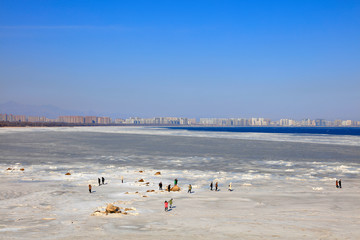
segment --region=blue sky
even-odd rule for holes
[[[0,104],[9,101],[38,105],[53,105],[66,109],[89,111],[119,117],[138,116],[143,117],[166,116],[198,117],[264,117],[273,119],[286,118],[315,118],[360,120],[360,1],[200,1],[26,1],[0,0]]]

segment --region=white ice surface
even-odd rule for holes
[[[181,171],[157,169],[137,169],[126,167],[95,165],[60,166],[46,165],[25,167],[25,171],[20,171],[23,165],[6,166],[0,165],[0,239],[160,239],[360,239],[360,179],[343,179],[343,189],[335,189],[334,178],[312,180],[312,178],[279,180],[266,175],[261,177],[256,172],[236,173],[193,171]],[[136,209],[131,215],[90,216],[95,210],[104,210],[107,203],[113,203],[120,207],[132,207]],[[172,184],[175,178],[179,178],[180,192],[162,192],[158,190],[158,184],[161,180],[164,186]],[[164,200],[174,199],[174,208],[169,212],[164,212]],[[209,191],[210,181],[219,181],[220,191]],[[97,177],[105,177],[106,185],[98,186]],[[193,187],[193,193],[187,194],[187,186],[191,183]],[[67,176],[57,169],[68,169],[71,175]],[[88,193],[88,184],[93,184],[93,193]],[[234,191],[228,191],[227,186],[231,181]],[[136,181],[143,178],[150,186]],[[282,161],[278,163],[287,167],[288,163]],[[153,175],[158,171],[162,171],[160,176]],[[125,182],[121,184],[121,175]],[[150,193],[146,190],[157,190]],[[9,172],[8,167],[14,169]]]
[[[119,127],[111,126],[108,127],[104,126],[99,127],[71,127],[31,128],[0,128],[0,134],[4,133],[29,132],[54,131],[69,132],[97,132],[102,133],[125,134],[144,134],[151,135],[174,136],[200,137],[234,139],[257,140],[272,141],[291,142],[312,143],[341,145],[356,146],[360,146],[360,136],[342,135],[316,134],[303,134],[281,133],[262,133],[240,132],[223,132],[201,131],[192,131],[150,127],[129,127],[123,126]]]

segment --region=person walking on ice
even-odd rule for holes
[[[188,189],[188,193],[191,193],[192,189],[191,183],[190,185],[189,183]]]
[[[341,179],[339,179],[338,184],[339,184],[339,188],[342,188],[341,181]]]
[[[102,177],[102,183],[104,186],[105,179],[106,178]]]
[[[172,208],[173,200],[173,199],[172,197],[169,201],[170,209]]]
[[[166,201],[164,203],[166,213],[168,210],[168,202]]]
[[[336,178],[336,188],[339,188],[338,180]]]
[[[99,187],[101,184],[100,177],[99,179],[98,177],[98,181]]]
[[[218,182],[216,182],[215,187],[215,191],[218,191]]]
[[[213,191],[213,182],[211,182],[210,185],[210,190]]]
[[[123,176],[121,176],[121,181],[123,184]]]
[[[89,193],[93,192],[92,191],[92,187],[90,183],[89,185]]]
[[[229,188],[229,189],[227,190],[232,191],[232,183],[230,181]]]

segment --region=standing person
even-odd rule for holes
[[[89,193],[91,193],[92,187],[90,183],[89,186]]]
[[[336,178],[336,188],[339,188],[338,180]]]
[[[192,188],[191,184],[189,184],[188,189],[188,193],[191,193]]]
[[[168,210],[168,202],[166,201],[164,202],[165,208],[166,213]]]
[[[105,180],[103,176],[102,179],[102,184],[104,185]]]
[[[100,177],[99,179],[98,177],[98,181],[99,187],[101,184]]]
[[[171,184],[169,184],[168,187],[168,192],[170,192],[171,188]]]
[[[341,181],[341,179],[339,179],[338,184],[339,184],[339,188],[342,188]]]
[[[123,184],[123,176],[121,176],[121,181]]]
[[[160,182],[159,185],[159,190],[162,190],[162,182]]]
[[[215,187],[215,191],[218,191],[218,182],[216,182]]]
[[[229,188],[229,189],[227,190],[232,191],[232,183],[230,181]]]
[[[169,201],[170,208],[172,208],[173,200],[173,199],[172,197]]]
[[[178,179],[175,179],[174,182],[174,186],[177,185]]]
[[[213,182],[211,182],[210,185],[210,190],[213,191]]]

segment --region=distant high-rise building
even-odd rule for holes
[[[35,116],[29,116],[28,118],[28,122],[42,122],[40,118],[41,117]]]
[[[61,116],[58,118],[59,122],[70,123],[80,124],[84,123],[84,117],[80,116]]]
[[[13,121],[18,122],[26,122],[27,120],[25,115],[14,115]]]
[[[96,124],[97,122],[97,117],[95,116],[85,116],[84,119],[84,123],[89,124]]]
[[[315,122],[316,126],[322,126],[320,127],[326,126],[326,120],[324,119],[316,119]]]

